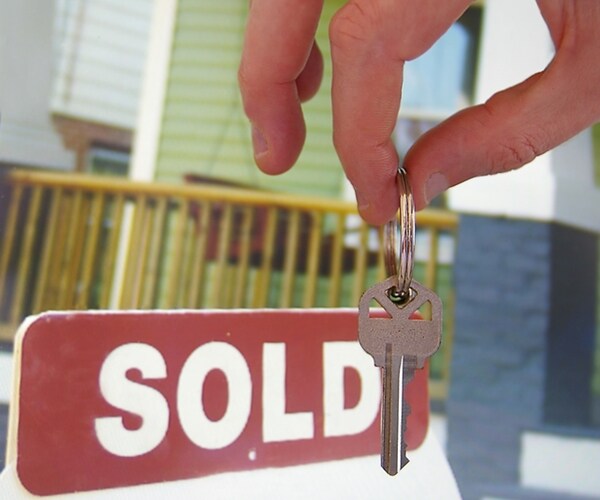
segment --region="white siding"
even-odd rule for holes
[[[0,0],[0,163],[60,169],[72,169],[74,161],[73,154],[65,150],[60,137],[55,131],[48,115],[48,105],[51,93],[53,72],[52,63],[52,21],[54,14],[54,2],[33,0]]]
[[[58,0],[55,30],[57,68],[51,106],[53,112],[85,120],[128,129],[134,129],[152,12],[153,0],[131,0],[124,2],[117,0]]]

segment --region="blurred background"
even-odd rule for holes
[[[346,2],[327,0],[317,35],[325,60],[325,78],[319,94],[304,106],[308,133],[305,147],[295,168],[280,177],[264,176],[254,165],[249,125],[244,115],[236,80],[248,3],[244,0],[132,0],[123,3],[116,0],[0,0],[0,335],[3,360],[0,366],[0,443],[5,437],[12,341],[18,324],[28,315],[47,310],[137,308],[355,307],[363,290],[384,277],[380,228],[366,226],[356,214],[352,193],[332,146],[328,20]],[[595,126],[518,172],[472,181],[435,200],[434,206],[418,214],[416,278],[440,294],[445,306],[443,347],[432,360],[430,386],[434,424],[465,498],[600,498],[600,201],[600,126]],[[545,67],[554,49],[533,1],[489,0],[474,3],[426,55],[406,64],[402,106],[393,138],[402,156],[419,135],[457,111]]]

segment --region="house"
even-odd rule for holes
[[[461,214],[456,268],[457,322],[448,412],[448,452],[465,498],[526,498],[531,495],[598,494],[597,470],[598,464],[597,415],[592,408],[598,401],[599,352],[598,217],[590,217],[590,210],[600,211],[598,128],[584,132],[519,172],[474,181],[450,191],[448,205]],[[157,2],[150,44],[154,55],[146,70],[154,78],[146,82],[131,174],[136,179],[158,179],[177,184],[193,173],[286,193],[315,193],[330,197],[351,198],[332,148],[328,86],[331,71],[326,65],[323,91],[306,105],[308,137],[297,167],[280,177],[262,176],[253,165],[249,128],[238,96],[236,74],[247,4],[229,0],[213,3],[190,0]],[[396,133],[400,151],[413,137],[465,104],[485,101],[492,93],[543,69],[552,57],[554,48],[533,1],[527,5],[516,0],[490,0],[471,8],[458,26],[425,58],[406,67],[404,103]],[[329,58],[326,31],[329,17],[345,3],[340,0],[326,0],[318,34],[326,62]],[[556,454],[542,451],[560,445],[567,456],[577,456],[582,445],[592,449],[578,465],[564,466]],[[448,62],[452,79],[449,83],[435,75]],[[574,425],[578,427],[578,439],[567,439]],[[579,318],[565,331],[565,318]],[[424,84],[433,82],[442,84],[430,92]],[[562,300],[565,286],[570,290],[568,301]]]
[[[153,2],[149,0],[136,0],[124,3],[113,0],[87,0],[83,1],[57,0],[55,10],[54,48],[56,61],[50,108],[53,122],[67,148],[76,154],[75,171],[121,175],[126,175],[136,121],[150,26]]]
[[[265,177],[253,167],[248,126],[238,96],[236,75],[247,3],[242,1],[166,0],[126,4],[106,1],[66,2],[57,3],[64,18],[57,26],[64,48],[55,86],[46,65],[34,63],[37,107],[25,126],[18,127],[14,102],[3,96],[0,153],[4,165],[22,165],[71,170],[91,170],[124,172],[129,148],[134,141],[129,178],[140,181],[160,181],[162,185],[96,183],[94,188],[53,178],[47,184],[68,229],[53,241],[45,255],[64,255],[49,275],[35,278],[57,286],[44,293],[62,306],[61,289],[66,289],[67,304],[86,304],[89,296],[104,308],[111,294],[90,279],[94,272],[120,273],[127,294],[120,307],[163,307],[233,304],[303,306],[351,304],[378,271],[369,259],[372,231],[353,219],[347,206],[335,203],[350,196],[332,147],[327,68],[322,92],[306,105],[309,136],[297,168],[282,177]],[[457,325],[450,392],[445,408],[448,416],[448,452],[465,498],[499,497],[518,498],[597,494],[600,363],[598,221],[600,162],[600,129],[596,126],[517,173],[474,181],[451,191],[446,203],[461,214],[456,268]],[[512,0],[489,0],[474,6],[429,57],[408,66],[405,99],[396,134],[400,150],[415,136],[466,103],[483,101],[492,93],[542,68],[552,56],[552,46],[534,5]],[[102,220],[102,207],[120,215],[131,208],[130,224],[90,228],[85,241],[105,241],[107,253],[76,244],[78,231],[85,231],[87,220]],[[132,71],[120,86],[123,66],[143,72],[140,61],[144,20],[149,38],[138,120],[134,119]],[[36,23],[28,2],[11,3],[12,12],[42,38],[34,53],[46,55],[52,32]],[[114,62],[101,43],[112,37],[114,25],[106,21],[107,10],[138,27],[115,43],[120,55]],[[28,73],[14,65],[10,73],[20,79],[2,79],[3,90],[11,82],[20,104],[29,103]],[[337,217],[313,213],[302,202],[308,194],[331,198]],[[326,23],[342,0],[326,0],[318,35],[327,61]],[[206,180],[261,189],[258,194],[211,190]],[[50,195],[45,190],[39,200],[41,222],[53,222]],[[439,70],[449,59],[454,61],[451,85],[438,78],[421,78]],[[261,247],[281,251],[251,253],[257,242],[248,236],[254,220],[261,229]],[[131,227],[130,253],[119,250],[117,232]],[[350,262],[361,262],[352,276],[344,276],[345,251],[350,248]],[[316,249],[311,258],[298,257],[299,240]],[[430,79],[455,92],[422,91]],[[225,226],[217,240],[206,241],[217,220]],[[112,256],[102,265],[80,265],[103,253]],[[79,64],[83,54],[96,54],[101,64]],[[116,72],[106,80],[96,71],[104,65]],[[16,63],[3,45],[1,64]],[[276,208],[262,209],[263,200],[277,200]],[[307,219],[313,221],[309,233],[298,232]],[[296,277],[294,270],[312,269],[308,277]],[[14,38],[27,46],[31,38],[17,33]],[[54,193],[77,192],[64,200]],[[23,264],[21,276],[33,274]],[[126,95],[127,105],[113,104]],[[322,265],[324,255],[336,264]],[[212,284],[199,291],[197,283]],[[558,459],[569,456],[568,465]]]
[[[153,77],[146,80],[132,169],[133,178],[150,179],[179,183],[191,173],[229,180],[275,191],[350,199],[350,193],[331,142],[331,109],[329,91],[331,80],[330,56],[327,29],[329,18],[345,3],[340,0],[324,1],[322,20],[318,28],[317,36],[325,62],[324,80],[318,94],[304,105],[307,127],[307,139],[297,167],[284,175],[272,177],[262,174],[255,168],[252,157],[249,124],[243,112],[237,81],[237,74],[248,4],[234,0],[215,3],[182,0],[156,3],[150,51],[153,55],[145,71]],[[407,65],[404,106],[398,130],[399,147],[404,148],[420,131],[439,121],[470,101],[473,88],[473,69],[477,48],[480,8],[474,6],[425,58]]]
[[[586,217],[590,206],[597,207],[600,164],[591,162],[591,151],[599,156],[598,125],[536,162],[537,174],[532,167],[510,175],[475,181],[452,191],[447,202],[464,215],[460,227],[463,244],[459,249],[457,285],[460,331],[456,332],[460,347],[454,352],[452,384],[448,404],[450,456],[466,498],[490,496],[548,495],[597,493],[597,484],[577,466],[555,468],[552,456],[542,450],[565,444],[565,436],[576,431],[581,438],[567,442],[563,453],[577,455],[578,446],[599,447],[593,438],[598,419],[590,409],[598,399],[599,353],[598,289],[597,218]],[[312,192],[331,197],[349,197],[332,145],[327,90],[331,71],[326,65],[323,89],[306,107],[309,136],[297,167],[283,177],[265,177],[254,168],[251,153],[250,134],[237,91],[236,73],[247,6],[231,0],[212,4],[189,0],[157,3],[151,40],[155,56],[146,70],[155,77],[146,84],[132,170],[133,178],[162,180],[177,183],[194,173],[288,193]],[[471,9],[463,20],[463,51],[450,51],[461,44],[460,32],[449,32],[450,44],[435,47],[445,63],[454,54],[454,68],[464,60],[466,84],[454,85],[455,93],[439,103],[439,92],[425,93],[433,98],[424,101],[420,77],[441,68],[425,59],[407,67],[406,91],[396,133],[400,150],[418,134],[466,103],[484,101],[493,92],[542,68],[552,56],[552,44],[534,6],[506,0],[492,0]],[[581,262],[570,278],[580,284],[585,313],[574,332],[560,331],[564,315],[575,314],[575,305],[566,313],[564,303],[547,303],[560,283],[567,285],[570,277],[559,269],[561,262],[543,257],[569,254],[568,262]],[[556,340],[574,334],[589,349],[575,371],[559,353],[565,346]],[[343,1],[324,1],[324,15],[318,33],[326,62],[329,56],[326,35],[327,21]],[[577,181],[573,183],[571,172],[560,168],[569,159],[577,158]],[[582,260],[566,251],[566,241],[578,241],[574,249],[586,249]],[[508,310],[498,280],[516,297]],[[523,355],[531,364],[506,365]],[[588,463],[597,465],[596,451],[591,451]],[[554,384],[564,384],[572,373],[578,373],[559,391]],[[519,258],[513,250],[514,237],[519,243]],[[550,370],[545,360],[559,361]],[[564,430],[551,430],[555,424],[566,426]],[[562,312],[548,317],[548,309]],[[522,343],[523,336],[532,342],[536,345]],[[410,87],[420,89],[412,97]],[[543,458],[544,467],[535,466]]]
[[[53,19],[53,2],[44,2],[41,6],[31,2],[13,2],[9,0],[1,0],[0,7],[3,13],[0,19],[0,32],[2,36],[0,47],[0,166],[4,169],[16,165],[68,170],[73,168],[74,155],[64,147],[59,136],[54,129],[49,112],[49,104],[52,92],[54,59],[53,46],[53,23],[48,21]]]
[[[137,113],[152,7],[151,0],[136,0],[125,4],[108,0],[58,0],[44,3],[42,7],[31,2],[14,2],[2,0],[2,28],[3,42],[0,46],[1,99],[2,127],[0,133],[0,164],[5,167],[20,166],[86,172],[126,175]]]

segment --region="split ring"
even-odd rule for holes
[[[396,178],[396,182],[399,198],[399,209],[397,213],[384,227],[384,260],[387,274],[397,278],[395,289],[390,291],[398,302],[404,302],[410,298],[410,287],[413,275],[415,243],[415,208],[413,196],[408,180],[406,170],[399,166]]]

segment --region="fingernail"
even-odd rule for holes
[[[448,181],[442,173],[436,172],[430,176],[426,183],[425,190],[425,195],[427,204],[431,203],[432,200],[448,189],[449,185]]]
[[[254,151],[255,156],[259,156],[264,153],[268,150],[268,145],[266,140],[263,134],[256,126],[252,126],[252,139]]]

